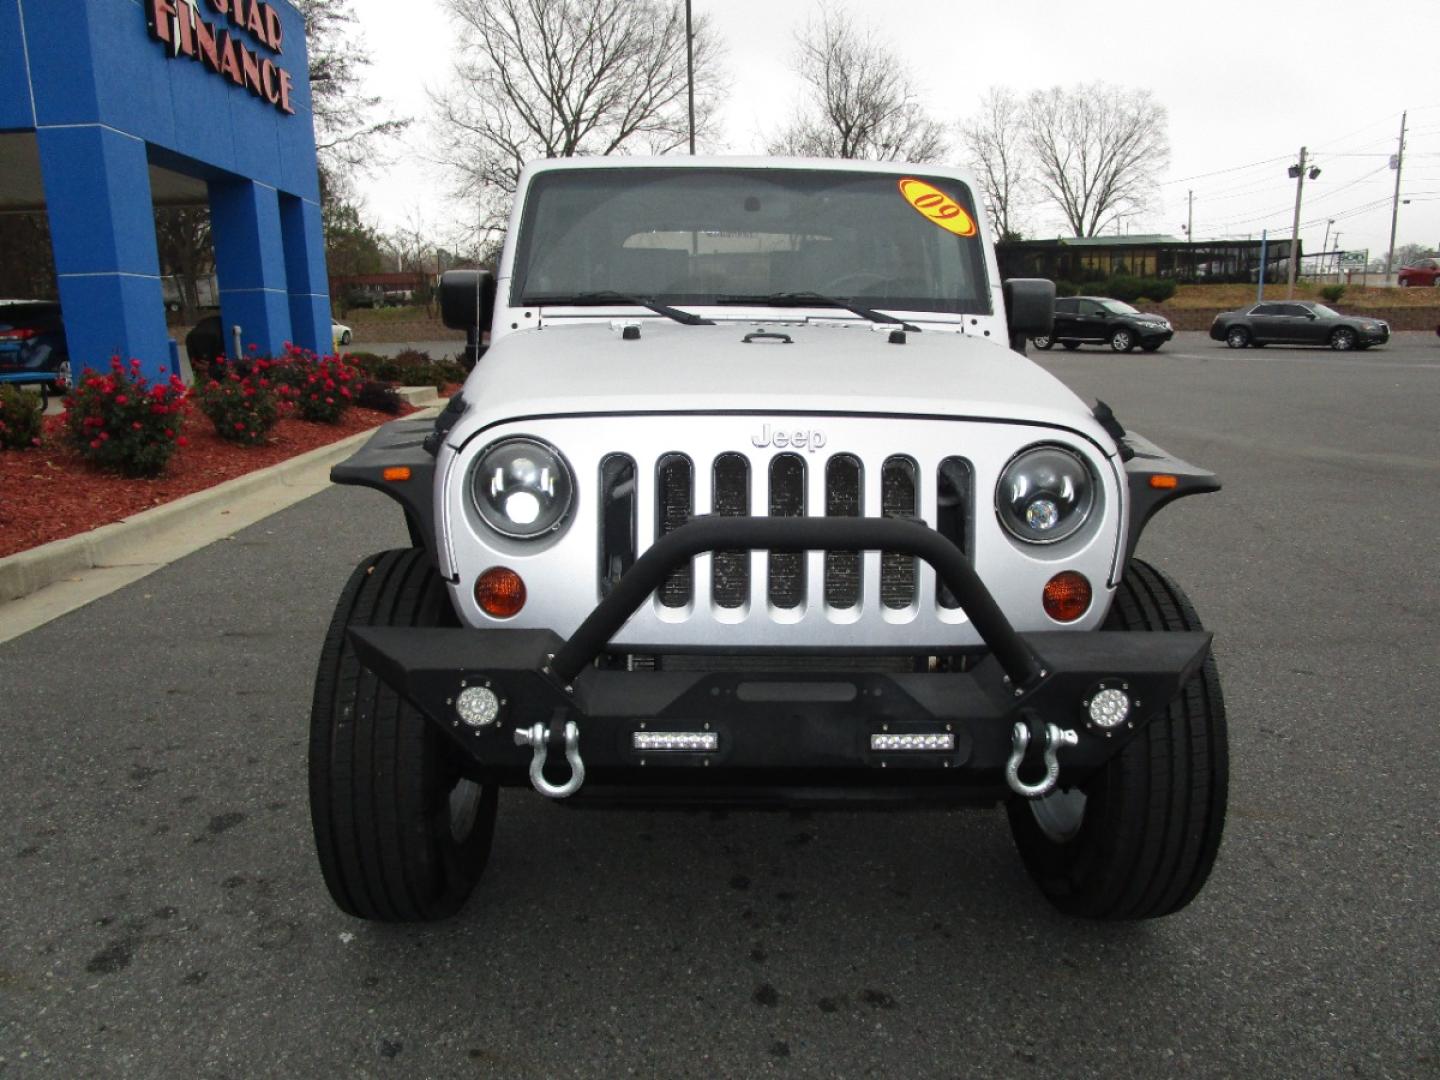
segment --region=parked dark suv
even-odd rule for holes
[[[17,375],[30,372],[53,375],[52,388],[62,392],[70,388],[73,379],[59,303],[51,301],[0,301],[0,374]]]
[[[1291,301],[1261,303],[1217,315],[1210,329],[1210,337],[1235,349],[1272,344],[1327,346],[1338,351],[1367,348],[1388,342],[1391,328],[1385,321],[1369,317],[1343,315],[1319,303]]]
[[[1040,350],[1050,349],[1057,342],[1072,351],[1082,344],[1107,344],[1116,352],[1129,352],[1137,345],[1149,353],[1155,351],[1173,336],[1173,326],[1162,316],[1144,313],[1124,301],[1099,297],[1070,297],[1055,300],[1053,331],[1051,335],[1034,337],[1031,342]]]

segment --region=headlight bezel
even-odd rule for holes
[[[505,540],[525,544],[533,544],[553,537],[562,532],[573,518],[579,494],[574,470],[563,453],[547,440],[529,434],[512,434],[490,441],[476,453],[467,472],[465,489],[468,505],[484,528]],[[492,470],[487,464],[496,452],[517,445],[532,447],[550,460],[543,463],[554,467],[557,488],[564,493],[563,503],[557,512],[548,515],[543,509],[535,520],[542,523],[536,525],[518,524],[482,492],[481,485],[488,483]],[[538,499],[542,493],[531,492]]]
[[[1103,487],[1094,465],[1076,448],[1058,442],[1044,441],[1027,445],[1011,455],[997,476],[993,501],[997,520],[1008,537],[1029,549],[1050,547],[1077,539],[1099,518],[1104,498]],[[1006,496],[1012,471],[1028,457],[1045,452],[1059,453],[1077,465],[1085,486],[1077,520],[1063,531],[1042,535],[1027,531],[1018,521],[1020,514]]]

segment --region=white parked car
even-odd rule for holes
[[[337,482],[379,488],[403,507],[413,546],[364,559],[343,592],[321,654],[311,726],[311,800],[320,865],[336,903],[355,916],[392,921],[442,918],[462,904],[487,861],[500,784],[530,784],[550,798],[766,801],[808,799],[1004,805],[1023,861],[1047,897],[1067,913],[1119,920],[1163,915],[1187,905],[1206,880],[1222,836],[1227,786],[1225,714],[1208,636],[1179,586],[1133,553],[1150,516],[1176,497],[1217,490],[1217,479],[1125,431],[1105,405],[1089,406],[1024,355],[1025,339],[1051,333],[1054,288],[1048,281],[1001,281],[972,181],[955,169],[887,163],[773,159],[609,158],[537,162],[523,172],[498,273],[453,272],[441,284],[446,324],[492,334],[491,348],[437,421],[395,421],[331,474]]]
[[[349,345],[353,337],[352,329],[348,326],[332,320],[332,339],[333,345],[337,348]]]

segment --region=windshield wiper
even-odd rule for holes
[[[794,291],[762,295],[733,295],[716,297],[716,304],[752,304],[762,306],[818,306],[842,308],[872,322],[898,325],[906,331],[920,332],[921,328],[889,314],[859,305],[847,299],[832,297],[810,291]]]
[[[714,325],[713,320],[645,298],[607,290],[571,294],[541,295],[523,297],[520,303],[530,305],[551,304],[569,306],[598,306],[610,304],[622,304],[642,307],[686,325]]]

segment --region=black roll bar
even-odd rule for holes
[[[698,516],[659,539],[642,554],[555,655],[549,670],[563,681],[570,682],[601,653],[635,611],[660,586],[671,571],[700,553],[719,550],[784,550],[891,551],[924,559],[947,585],[989,649],[1017,687],[1026,687],[1041,676],[1041,662],[1016,632],[964,554],[954,543],[922,522],[908,519],[847,518],[787,518]]]

